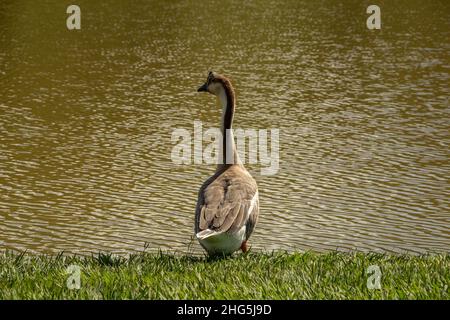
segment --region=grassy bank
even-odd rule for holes
[[[62,256],[35,256],[27,254],[0,253],[0,299],[449,299],[450,255],[416,256],[402,256],[355,253],[350,254],[333,252],[325,254],[307,253],[288,254],[284,253],[252,253],[231,258],[214,260],[196,257],[178,256],[162,253],[156,254],[144,253],[130,256],[126,259],[103,254],[92,257]],[[381,273],[380,289],[367,289],[367,280],[370,275],[366,271],[371,264],[379,266]],[[67,270],[70,265],[78,266],[80,271],[80,289],[68,289],[67,282],[70,275]],[[76,266],[72,272],[72,278],[76,276]]]

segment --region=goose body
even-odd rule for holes
[[[222,76],[210,71],[206,83],[197,91],[204,91],[217,95],[223,107],[221,128],[223,140],[219,155],[219,163],[214,175],[205,181],[199,192],[195,218],[195,234],[203,248],[211,255],[228,255],[240,249],[245,253],[247,249],[247,242],[254,229],[259,213],[259,196],[256,182],[240,161],[235,146],[231,129],[235,107],[235,100],[234,91],[229,80]]]

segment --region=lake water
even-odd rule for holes
[[[76,1],[81,9],[81,30],[66,30],[66,8],[72,2],[56,1],[0,1],[0,248],[45,253],[65,252],[84,253],[103,251],[125,253],[156,249],[201,252],[192,235],[197,192],[203,181],[214,172],[215,165],[175,165],[171,159],[173,130],[180,128],[194,131],[194,120],[202,121],[204,128],[218,127],[221,111],[212,95],[196,93],[210,69],[231,77],[237,93],[236,129],[279,129],[280,158],[279,169],[275,175],[261,175],[261,163],[247,166],[260,187],[260,220],[250,242],[254,250],[355,250],[385,252],[450,252],[450,107],[449,103],[450,65],[450,1],[380,1],[382,30],[367,30],[367,1],[248,1],[101,1]]]

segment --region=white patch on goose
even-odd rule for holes
[[[246,225],[245,225],[237,232],[232,234],[225,232],[215,232],[211,230],[207,229],[196,234],[200,242],[210,254],[221,253],[226,254],[230,254],[238,250],[245,238]],[[207,230],[212,231],[209,236],[202,239],[197,235]]]
[[[247,212],[247,219],[248,219],[251,213],[254,209],[257,201],[258,201],[259,193],[257,190],[253,197],[251,201],[250,206]]]

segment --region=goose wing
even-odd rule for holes
[[[233,172],[228,172],[208,181],[207,180],[200,190],[196,213],[196,233],[209,229],[215,233],[239,231],[246,224],[246,238],[248,239],[253,230],[257,220],[259,211],[259,200],[257,186],[253,178],[247,172],[245,175],[233,174]]]

